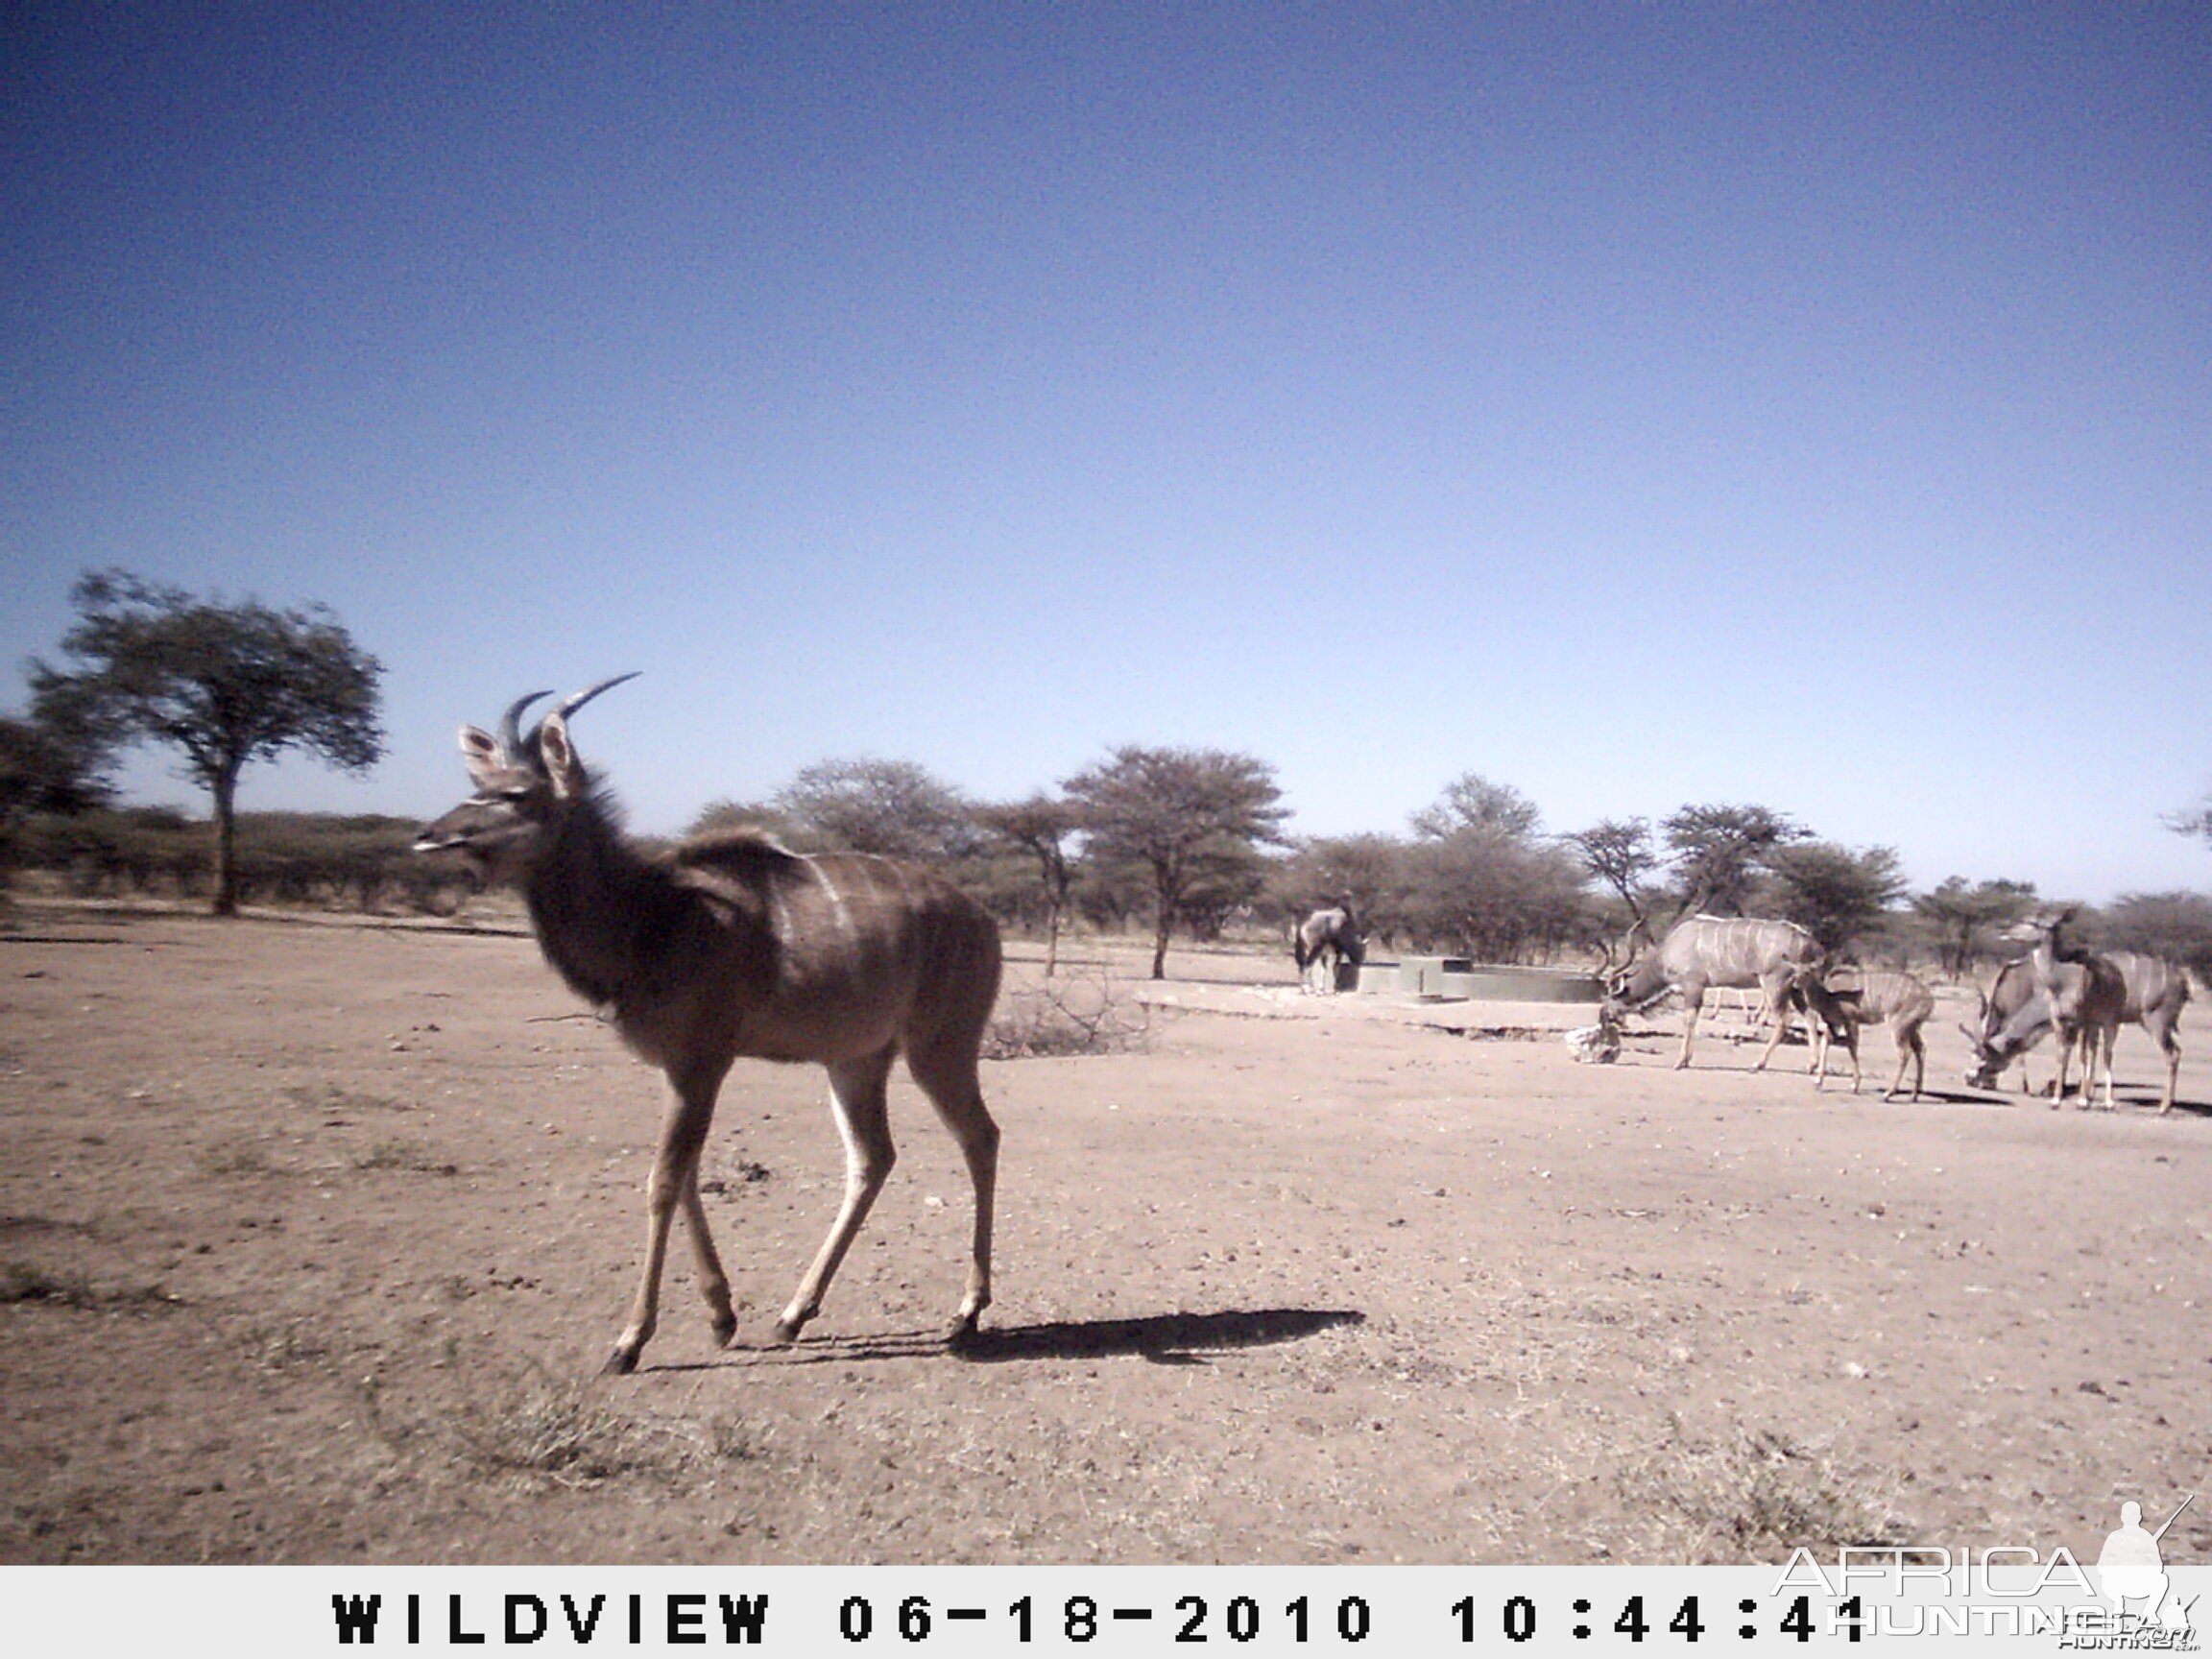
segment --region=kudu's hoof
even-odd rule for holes
[[[776,1339],[786,1344],[795,1343],[804,1328],[813,1315],[815,1310],[807,1310],[795,1315],[787,1314],[779,1318],[775,1326]]]
[[[601,1369],[600,1376],[620,1376],[635,1373],[639,1357],[637,1352],[617,1348],[610,1357]]]

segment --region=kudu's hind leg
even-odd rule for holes
[[[999,1132],[985,1104],[980,1089],[973,1045],[964,1041],[942,1048],[926,1047],[909,1055],[909,1069],[961,1148],[971,1177],[974,1206],[971,1259],[966,1289],[950,1333],[955,1342],[974,1334],[979,1314],[991,1303],[991,1258]]]
[[[1892,1099],[1902,1088],[1908,1061],[1913,1069],[1912,1101],[1917,1102],[1923,1093],[1925,1063],[1925,1048],[1919,1025],[1898,1027],[1895,1033],[1898,1055],[1896,1072],[1890,1087],[1884,1096],[1885,1100]]]
[[[697,1168],[701,1149],[711,1120],[723,1069],[715,1068],[685,1078],[669,1077],[670,1094],[656,1156],[647,1183],[648,1234],[643,1270],[627,1323],[602,1374],[627,1374],[635,1369],[641,1350],[657,1327],[659,1292],[672,1219],[679,1205],[684,1208],[692,1230],[704,1291],[710,1306],[718,1343],[726,1341],[734,1329],[727,1280],[708,1234],[705,1214],[697,1190]]]
[[[819,1310],[821,1301],[895,1164],[896,1154],[888,1127],[887,1080],[896,1049],[889,1046],[875,1053],[829,1067],[833,1113],[847,1159],[845,1190],[838,1216],[776,1327],[780,1337],[789,1342]]]

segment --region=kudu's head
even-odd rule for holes
[[[2060,928],[2072,921],[2077,912],[2075,906],[2050,907],[2034,910],[2001,931],[1998,937],[2006,942],[2039,948],[2048,940],[2054,950],[2057,950]]]
[[[467,724],[460,729],[459,743],[475,792],[457,806],[419,830],[412,847],[419,853],[460,852],[488,881],[514,880],[523,874],[564,816],[589,799],[592,781],[568,737],[567,719],[598,694],[636,676],[632,673],[612,678],[567,698],[524,736],[517,726],[523,711],[550,692],[537,691],[517,700],[505,712],[496,734]]]
[[[1989,1027],[1985,1008],[1984,1022],[1978,1027],[1960,1022],[1959,1027],[1967,1039],[1971,1049],[1971,1057],[1963,1072],[1964,1081],[1971,1087],[1986,1090],[1997,1089],[2003,1073],[2029,1045],[2008,1029]]]
[[[1778,991],[1785,1004],[1820,1020],[1826,1025],[1832,1040],[1844,1040],[1848,1022],[1862,998],[1860,992],[1831,990],[1827,977],[1838,966],[1824,956],[1814,961],[1787,964]]]
[[[1958,1022],[1973,1052],[1963,1076],[1970,1087],[1995,1090],[2004,1071],[2041,1037],[2049,1022],[2047,1006],[2022,961],[2014,961],[2002,970],[1989,996],[1977,989],[1978,1015],[1975,1023]]]
[[[1663,995],[1665,984],[1650,928],[1645,918],[1639,916],[1620,941],[1602,940],[1603,959],[1596,973],[1604,988],[1600,1010],[1604,1018],[1615,1022]]]

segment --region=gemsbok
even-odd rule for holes
[[[1342,963],[1349,962],[1356,968],[1363,962],[1364,941],[1348,905],[1312,911],[1292,932],[1292,950],[1304,989],[1334,993],[1338,986]],[[1322,968],[1321,984],[1315,987],[1313,970],[1317,963]]]
[[[1612,1021],[1653,1004],[1670,992],[1680,992],[1687,1008],[1687,1022],[1675,1069],[1688,1068],[1704,992],[1713,987],[1760,987],[1774,1022],[1774,1031],[1753,1070],[1764,1070],[1789,1026],[1790,1009],[1783,987],[1798,969],[1817,966],[1825,955],[1810,931],[1794,924],[1779,921],[1714,917],[1700,914],[1677,922],[1658,947],[1621,970],[1603,1005]]]
[[[519,886],[543,955],[573,991],[603,1012],[631,1049],[665,1073],[669,1098],[646,1189],[648,1226],[641,1282],[605,1373],[630,1373],[656,1328],[660,1285],[674,1212],[685,1214],[718,1347],[733,1339],[737,1322],[698,1188],[699,1162],[722,1081],[738,1057],[825,1065],[847,1166],[843,1201],[831,1229],[776,1326],[788,1342],[813,1315],[895,1162],[885,1097],[890,1070],[900,1054],[962,1150],[974,1189],[974,1248],[951,1338],[971,1336],[991,1297],[990,1262],[998,1132],[978,1088],[978,1048],[997,996],[1001,959],[998,927],[979,905],[930,871],[856,854],[797,854],[750,830],[702,836],[650,856],[626,839],[614,806],[576,754],[567,724],[576,711],[627,674],[568,697],[525,737],[517,722],[543,691],[517,700],[494,733],[464,725],[459,743],[476,792],[417,835],[417,851],[463,853],[486,878]]]
[[[1934,997],[1926,985],[1912,974],[1892,970],[1839,967],[1824,973],[1817,966],[1794,969],[1787,991],[1802,998],[1814,1018],[1812,1038],[1816,1091],[1824,1089],[1832,1032],[1839,1034],[1851,1061],[1854,1095],[1859,1093],[1862,1079],[1859,1049],[1859,1033],[1864,1025],[1887,1022],[1897,1050],[1897,1071],[1883,1098],[1890,1101],[1901,1091],[1908,1061],[1913,1066],[1912,1101],[1918,1101],[1923,1090],[1926,1055],[1921,1030],[1934,1012]]]

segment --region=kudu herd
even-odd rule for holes
[[[1923,1093],[1926,1055],[1921,1031],[1934,1013],[1934,994],[1910,973],[1830,964],[1809,932],[1789,923],[1695,915],[1679,922],[1654,950],[1647,948],[1610,974],[1600,1018],[1607,1025],[1673,993],[1681,996],[1688,1012],[1676,1068],[1688,1067],[1705,992],[1715,988],[1761,989],[1772,1031],[1754,1070],[1763,1070],[1785,1035],[1793,1009],[1809,1014],[1816,1088],[1825,1084],[1830,1042],[1842,1041],[1852,1061],[1854,1093],[1861,1085],[1858,1034],[1865,1024],[1889,1023],[1899,1064],[1885,1099],[1901,1092],[1908,1064],[1913,1068],[1912,1099]],[[2006,932],[2005,939],[2031,947],[2029,955],[2006,964],[1982,1004],[1979,1026],[1960,1024],[1976,1052],[1965,1080],[1975,1088],[1995,1088],[2004,1070],[2053,1030],[2060,1037],[2054,1099],[2064,1099],[2072,1062],[2080,1056],[2082,1104],[2088,1105],[2091,1069],[2103,1065],[2103,1104],[2112,1106],[2112,1053],[2119,1025],[2139,1022],[2158,1046],[2168,1065],[2159,1112],[2173,1110],[2181,1057],[2176,1026],[2191,994],[2184,970],[2159,958],[2124,951],[2095,952],[2062,948],[2059,931],[2074,912],[2039,912]]]
[[[637,1295],[605,1371],[631,1372],[655,1331],[670,1228],[683,1212],[718,1345],[733,1339],[737,1319],[699,1190],[700,1159],[722,1082],[737,1058],[824,1065],[847,1166],[843,1202],[776,1328],[790,1341],[814,1314],[894,1165],[885,1090],[899,1056],[960,1145],[974,1188],[973,1252],[951,1335],[969,1337],[989,1302],[998,1130],[981,1096],[977,1060],[1002,969],[998,930],[986,910],[935,873],[859,853],[797,854],[752,830],[705,835],[651,854],[632,842],[569,736],[570,718],[627,674],[568,697],[524,734],[520,717],[545,691],[516,700],[493,733],[465,725],[459,742],[475,792],[417,834],[416,850],[464,855],[487,881],[518,886],[544,958],[667,1081],[667,1105],[646,1188],[647,1239]],[[1687,1068],[1707,990],[1758,987],[1774,1028],[1753,1070],[1764,1070],[1798,1010],[1814,1022],[1815,1070],[1824,1086],[1829,1041],[1844,1043],[1859,1090],[1859,1029],[1887,1021],[1899,1052],[1893,1097],[1911,1060],[1917,1100],[1926,1064],[1920,1033],[1935,1005],[1926,987],[1907,974],[1832,966],[1810,931],[1791,923],[1695,914],[1610,976],[1597,1032],[1614,1034],[1621,1018],[1677,993],[1689,1010],[1675,1067]],[[2056,1097],[2063,1099],[2069,1056],[2080,1051],[2084,1106],[2093,1057],[2103,1054],[2105,1105],[2112,1104],[2112,1037],[2120,1022],[2142,1022],[2169,1062],[2161,1112],[2172,1111],[2181,1050],[2175,1030],[2190,991],[2181,970],[2152,957],[2064,949],[2065,912],[2033,918],[2008,936],[2033,948],[2001,974],[1983,1006],[1969,1082],[1986,1089],[2047,1030],[2060,1039]],[[1292,935],[1299,972],[1362,961],[1361,934],[1347,905],[1313,911]]]
[[[697,838],[655,857],[633,846],[570,740],[569,718],[628,674],[569,697],[525,736],[517,721],[543,691],[517,700],[494,734],[468,725],[459,739],[475,793],[418,834],[417,850],[464,854],[486,878],[519,886],[543,955],[574,992],[603,1012],[634,1052],[664,1072],[669,1099],[647,1186],[648,1231],[641,1283],[605,1371],[629,1373],[656,1328],[660,1283],[674,1214],[684,1213],[718,1345],[730,1342],[737,1324],[698,1187],[701,1152],[724,1076],[739,1057],[825,1065],[847,1166],[843,1201],[831,1229],[777,1325],[787,1341],[812,1317],[894,1164],[885,1085],[899,1055],[961,1146],[974,1188],[973,1255],[952,1334],[968,1336],[991,1299],[990,1262],[998,1132],[979,1091],[977,1054],[999,985],[1000,945],[996,924],[976,902],[930,871],[854,853],[796,855],[756,832],[738,831]]]

